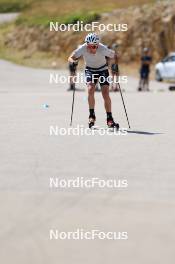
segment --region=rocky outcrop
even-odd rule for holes
[[[153,5],[144,5],[141,7],[131,7],[125,10],[117,10],[112,12],[111,16],[105,17],[105,23],[109,23],[111,20],[115,22],[115,19],[121,23],[128,23],[128,31],[124,33],[120,32],[112,36],[110,42],[115,42],[120,44],[120,48],[122,55],[123,60],[127,62],[132,61],[137,59],[143,47],[150,47],[154,60],[157,61],[166,55],[171,51],[175,50],[175,1],[165,1],[163,2],[159,2]],[[107,40],[108,38],[107,34],[105,34],[104,39]]]
[[[119,44],[119,53],[123,55],[120,56],[120,60],[126,63],[139,60],[141,51],[143,47],[150,47],[153,55],[154,61],[157,61],[171,51],[175,50],[175,1],[162,1],[155,4],[147,4],[139,7],[137,6],[133,6],[126,9],[119,9],[109,13],[102,14],[99,23],[109,24],[107,23],[124,24],[128,24],[128,30],[124,32],[105,32],[101,34],[102,39],[107,45],[111,45],[115,43]],[[24,50],[29,57],[37,51],[50,52],[53,56],[66,57],[77,45],[82,43],[86,32],[77,33],[72,31],[66,32],[61,32],[49,31],[49,28],[39,27],[29,27],[17,26],[13,32],[9,33],[5,36],[5,45],[20,50]]]

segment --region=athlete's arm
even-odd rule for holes
[[[116,53],[116,51],[113,58],[110,58],[111,69],[113,73],[118,74],[119,72],[118,61],[118,57]]]
[[[71,55],[69,56],[68,61],[68,62],[73,63],[77,63],[79,59],[83,54],[83,46],[80,46],[80,47],[73,51]]]
[[[68,60],[68,62],[73,63],[77,63],[77,62],[79,58],[77,58],[74,54],[73,52],[69,57]]]
[[[114,50],[110,49],[103,45],[101,45],[101,48],[103,53],[107,59],[107,62],[109,62],[109,65],[111,69],[113,74],[117,74],[119,73],[118,64],[118,58],[117,54]]]

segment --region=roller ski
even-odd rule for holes
[[[89,123],[88,124],[90,129],[92,129],[93,128],[95,124],[96,118],[95,116],[89,116]]]
[[[114,129],[119,130],[119,126],[120,128],[119,124],[114,122],[113,118],[109,118],[111,119],[107,119],[107,125],[109,129]]]

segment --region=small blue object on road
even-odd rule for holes
[[[83,96],[83,101],[87,102],[85,101],[87,101],[87,96]]]
[[[49,108],[49,105],[47,104],[43,104],[43,108]]]

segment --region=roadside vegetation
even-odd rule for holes
[[[21,12],[28,8],[29,8],[32,3],[32,0],[0,0],[0,13],[18,12]]]
[[[52,64],[53,59],[52,54],[49,54],[49,52],[37,52],[31,55],[33,56],[29,58],[23,50],[16,50],[6,46],[5,43],[6,34],[12,32],[19,27],[35,27],[40,26],[47,27],[50,21],[68,24],[76,23],[78,21],[83,21],[84,23],[88,23],[99,20],[101,13],[106,13],[110,12],[115,9],[129,7],[129,6],[146,4],[147,3],[153,3],[157,0],[95,0],[91,1],[87,0],[43,0],[0,0],[0,13],[19,12],[20,14],[16,20],[16,21],[2,25],[0,25],[0,58],[10,60],[20,64],[37,67],[48,67],[48,65]]]
[[[60,0],[0,0],[0,13],[13,12],[22,12],[16,22],[19,26],[19,24],[32,26],[33,25],[48,25],[49,21],[57,21],[61,23],[74,23],[78,20],[81,20],[86,23],[99,19],[101,13],[105,12],[109,12],[115,9],[119,8],[123,8],[134,5],[142,5],[142,4],[155,2],[155,0],[116,0],[118,1],[110,0],[95,0],[91,1],[87,0],[64,0],[66,1]]]

